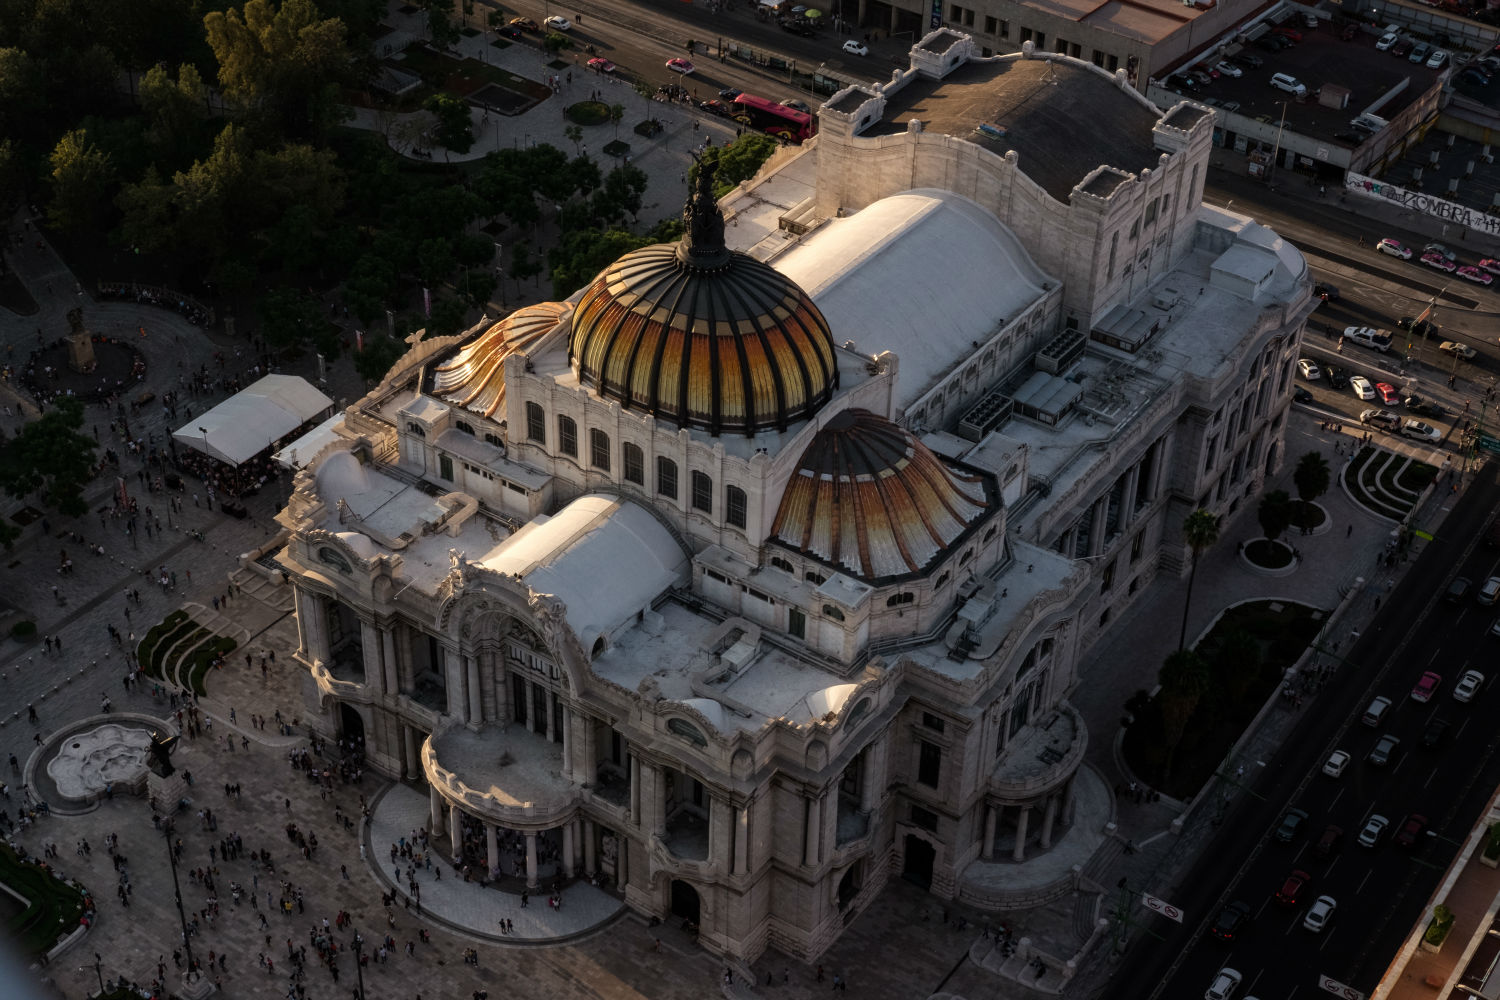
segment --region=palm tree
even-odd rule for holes
[[[1163,777],[1171,773],[1177,748],[1181,741],[1189,721],[1209,688],[1210,680],[1207,662],[1194,650],[1179,649],[1167,656],[1158,674],[1160,689],[1157,695],[1162,721],[1166,755],[1163,767]]]
[[[1311,512],[1310,504],[1328,491],[1331,481],[1331,474],[1328,462],[1319,451],[1308,451],[1298,462],[1293,474],[1293,479],[1301,504],[1303,527],[1307,527]]]
[[[1290,522],[1290,508],[1291,500],[1288,494],[1281,489],[1264,494],[1257,511],[1258,519],[1266,539],[1274,541],[1285,531]]]
[[[1192,559],[1179,640],[1179,651],[1184,650],[1188,616],[1198,560],[1201,552],[1214,545],[1219,539],[1219,518],[1208,510],[1201,508],[1188,515],[1183,524],[1183,532],[1184,540],[1192,549]]]

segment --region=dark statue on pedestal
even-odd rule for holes
[[[179,740],[180,736],[174,736],[163,738],[158,731],[152,731],[148,765],[151,772],[162,778],[167,778],[175,773],[175,769],[170,760],[170,756]]]

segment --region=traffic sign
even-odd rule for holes
[[[1493,437],[1489,435],[1481,434],[1478,439],[1478,446],[1483,449],[1495,453],[1500,453],[1500,438]]]
[[[1141,897],[1143,903],[1147,908],[1181,924],[1183,920],[1182,910],[1160,899],[1142,892]]]
[[[1354,988],[1340,982],[1326,975],[1319,975],[1319,985],[1321,989],[1345,1000],[1366,1000],[1366,995]]]

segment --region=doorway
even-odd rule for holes
[[[348,703],[340,703],[340,726],[342,738],[350,742],[352,746],[363,752],[364,748],[365,736],[363,719],[358,710]]]
[[[694,925],[699,924],[701,912],[701,902],[699,894],[692,885],[682,880],[673,880],[670,885],[671,905],[671,912],[675,917],[680,917]]]
[[[909,833],[905,838],[904,863],[903,877],[925,889],[930,889],[936,853],[935,848],[924,839]]]

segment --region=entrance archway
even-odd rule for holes
[[[364,748],[365,736],[363,719],[358,710],[348,703],[341,703],[340,708],[340,729],[342,738],[351,742],[353,746],[362,751]]]
[[[701,903],[699,894],[693,886],[683,880],[673,880],[670,885],[671,913],[676,916],[695,924],[700,923]]]
[[[903,877],[925,889],[930,889],[936,854],[935,848],[924,839],[909,833],[905,838],[904,863]]]
[[[837,892],[838,907],[842,910],[858,895],[862,888],[862,861],[856,861],[844,874],[840,881]]]

